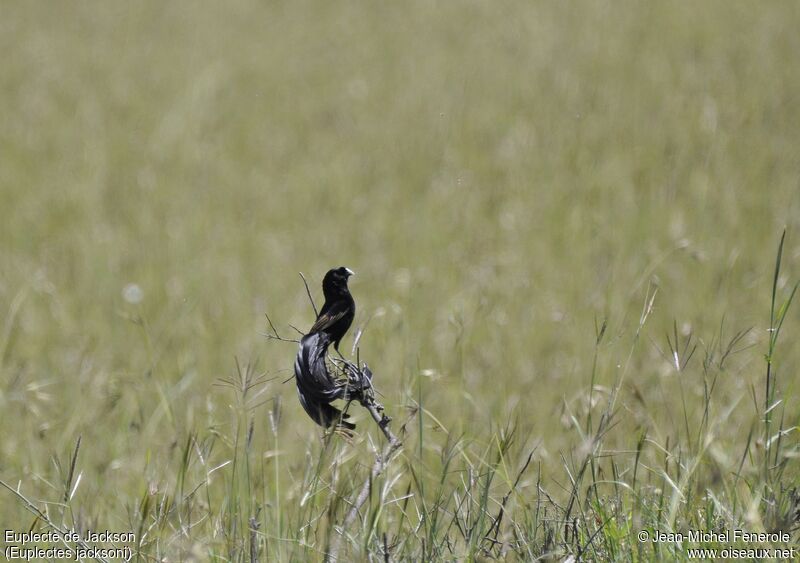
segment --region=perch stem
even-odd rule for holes
[[[383,471],[391,458],[403,444],[391,430],[388,425],[391,419],[380,412],[372,400],[366,399],[361,403],[369,412],[388,442],[382,453],[377,455],[369,476],[365,480],[341,527],[340,534],[334,535],[330,549],[325,557],[326,562],[334,562],[338,560],[338,555],[341,543],[341,538],[345,532],[356,519],[361,508],[369,498],[372,485],[376,479]]]
[[[318,311],[312,296],[306,279],[303,273],[299,271],[299,274],[303,281],[306,291],[308,297],[316,318],[318,315]]]

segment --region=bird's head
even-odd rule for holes
[[[347,281],[350,276],[354,275],[353,271],[346,267],[343,266],[338,268],[332,269],[327,272],[323,280],[323,291],[326,296],[333,293],[337,293],[342,290],[347,290]]]

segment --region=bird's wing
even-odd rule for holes
[[[349,307],[347,302],[340,301],[335,303],[326,311],[322,311],[309,332],[309,334],[326,330],[332,326],[341,319],[347,315]]]

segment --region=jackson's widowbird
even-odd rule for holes
[[[354,429],[355,425],[345,420],[349,416],[330,404],[336,399],[347,399],[347,386],[338,381],[330,374],[326,362],[327,351],[331,343],[338,350],[338,345],[352,323],[355,313],[355,303],[347,287],[347,280],[354,273],[346,267],[340,267],[327,272],[323,280],[323,290],[325,302],[313,326],[301,340],[294,367],[296,381],[300,402],[307,414],[318,424],[324,427],[336,426],[346,431]]]
[[[345,266],[327,271],[322,284],[325,302],[308,334],[323,332],[329,335],[335,349],[339,353],[339,343],[351,325],[355,315],[355,302],[347,286],[348,278],[355,273]]]

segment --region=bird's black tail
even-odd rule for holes
[[[331,343],[330,336],[323,332],[319,332],[304,336],[301,340],[294,368],[300,402],[307,413],[317,424],[326,427],[338,425],[350,430],[354,429],[355,425],[344,420],[350,416],[330,404],[334,400],[343,398],[345,391],[344,387],[336,384],[329,372],[325,360],[327,350]]]

